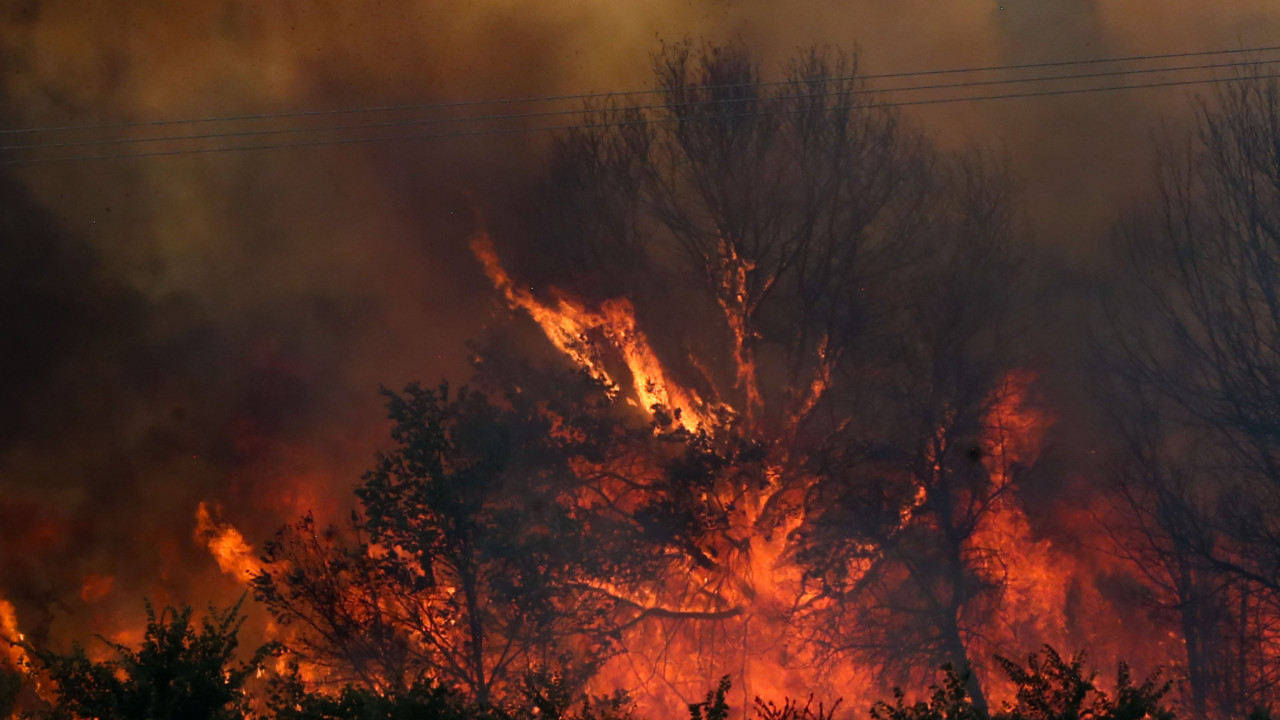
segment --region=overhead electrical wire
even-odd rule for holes
[[[7,151],[72,147],[88,147],[175,141],[186,141],[274,135],[346,131],[380,128],[544,118],[574,115],[584,117],[611,112],[612,108],[579,107],[568,109],[506,114],[421,118],[329,126],[323,125],[176,135],[50,142],[0,146],[0,151]],[[1276,59],[1106,71],[1100,72],[1015,78],[1006,78],[912,86],[861,89],[857,92],[864,95],[1028,83],[1087,79],[1168,72],[1253,67],[1270,64],[1280,64],[1280,57]],[[709,100],[627,106],[630,110],[645,110],[743,102],[743,98],[723,98]],[[795,96],[799,98],[818,98],[834,96],[837,92]]]
[[[244,121],[374,112],[451,109],[461,107],[600,99],[664,93],[660,87],[636,90],[597,92],[512,98],[470,100],[423,104],[391,105],[254,114],[92,124],[0,129],[0,135],[102,129],[118,129],[169,125]],[[1250,53],[1280,50],[1280,45],[1213,50],[1015,64],[907,71],[832,77],[831,80],[873,80],[936,75],[1018,70],[1083,65]],[[745,83],[704,86],[708,89],[726,89],[750,85],[767,87],[792,83],[793,79],[755,83]]]
[[[425,118],[332,126],[314,126],[131,138],[119,138],[0,146],[0,152],[67,147],[86,147],[157,142],[184,142],[237,137],[338,131],[440,124],[521,120],[576,115],[588,122],[592,113],[610,112],[616,108],[582,108],[490,115]],[[3,159],[0,165],[10,165],[167,156],[400,141],[456,138],[565,130],[583,125],[579,123],[479,129],[440,133],[328,139],[286,143],[201,147],[114,154],[60,155]],[[1053,82],[1144,74],[1253,67],[1280,63],[1280,58],[1152,68],[1137,68],[1087,73],[995,79],[885,88],[861,88],[853,92],[868,95],[1038,82]],[[1240,77],[1219,77],[1160,82],[1042,90],[988,95],[930,98],[858,105],[863,108],[884,108],[1076,94],[1229,82]],[[820,78],[825,81],[862,80],[892,77],[1118,62],[1121,58],[1103,59],[884,74],[861,76]],[[640,110],[741,102],[744,98],[724,98],[680,103],[662,103],[618,108]],[[1132,57],[1128,60],[1255,52],[1280,49],[1276,47]],[[673,122],[677,117],[645,118],[590,123],[599,126],[608,126]],[[583,99],[664,92],[659,89],[556,97],[566,99]],[[785,111],[763,111],[744,113],[724,113],[687,118],[697,120],[779,114]],[[187,122],[213,122],[213,118],[188,121],[161,121],[126,125],[136,127]],[[807,83],[801,79],[751,84],[772,86]],[[116,126],[65,126],[73,129],[120,128]],[[527,100],[471,101],[476,105]],[[840,92],[829,92],[795,97],[827,97]],[[453,103],[419,107],[457,107],[465,103]],[[1248,75],[1260,79],[1280,77],[1276,74],[1262,75]],[[281,114],[262,118],[294,117],[300,114]],[[344,111],[323,111],[317,114],[333,114]],[[737,85],[720,85],[711,88],[729,88]]]

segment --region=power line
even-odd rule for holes
[[[0,165],[25,165],[45,163],[156,157],[254,150],[268,150],[416,140],[429,140],[484,136],[492,136],[575,129],[582,126],[573,124],[546,126],[462,131],[450,133],[384,136],[262,145],[244,145],[129,153],[33,158],[0,161]],[[1211,84],[1235,81],[1237,78],[1210,78],[1204,79],[1070,89],[1038,91],[954,98],[937,98],[876,104],[861,106],[867,108],[884,108],[1067,95],[1114,91]],[[644,124],[659,124],[673,122],[674,118],[640,118],[600,123],[596,127],[611,127]],[[699,121],[753,117],[784,113],[774,112],[753,112],[751,113],[721,114],[692,118]],[[1253,79],[1280,79],[1280,73],[1249,76]]]
[[[292,134],[349,131],[381,128],[546,118],[573,115],[589,116],[594,113],[608,113],[610,108],[575,108],[566,110],[551,110],[522,113],[426,118],[327,126],[323,125],[281,128],[127,138],[99,139],[0,146],[0,151],[13,151],[56,148],[109,146],[172,141],[172,142]],[[877,94],[1039,82],[1048,82],[1157,73],[1168,73],[1200,70],[1238,68],[1280,63],[1280,58],[1273,59],[1150,68],[1125,69],[1099,72],[969,81],[883,88],[870,88],[858,92],[866,94]],[[735,103],[741,98],[729,98],[685,102],[648,104],[627,107],[632,110],[644,110]],[[798,96],[804,98],[820,98],[835,95],[839,91]]]
[[[170,125],[262,120],[346,114],[417,110],[436,110],[479,106],[605,99],[663,93],[663,88],[583,93],[483,100],[470,100],[423,104],[410,104],[268,113],[126,122],[0,129],[0,135],[89,130],[119,129]],[[1029,63],[896,72],[835,77],[831,80],[868,80],[1029,69],[1209,56],[1280,50],[1280,44],[1249,48],[1213,50]],[[743,83],[707,86],[707,89],[725,89],[750,85],[773,86],[797,82],[792,79],[758,83]]]

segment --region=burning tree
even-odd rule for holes
[[[665,609],[639,601],[625,590],[669,568],[671,555],[683,554],[697,520],[680,515],[674,491],[663,494],[664,504],[626,501],[641,477],[619,471],[635,434],[652,437],[647,424],[629,426],[616,415],[616,402],[601,393],[599,384],[579,376],[557,376],[552,390],[510,389],[504,394],[409,387],[403,394],[387,393],[396,449],[382,455],[357,491],[362,507],[344,541],[337,529],[321,533],[310,516],[284,529],[266,547],[263,570],[254,580],[255,593],[281,624],[298,628],[290,643],[323,681],[354,682],[392,696],[429,682],[460,690],[484,706],[510,699],[532,675],[579,687],[614,650],[620,630],[650,615],[712,617],[723,613]]]
[[[1019,363],[1010,341],[1021,291],[1013,221],[1001,172],[980,157],[939,154],[866,93],[852,60],[809,51],[791,63],[784,82],[764,82],[752,57],[738,47],[695,49],[681,43],[655,57],[660,103],[588,109],[585,122],[558,143],[541,205],[549,210],[535,224],[538,247],[558,264],[529,271],[555,288],[548,299],[537,297],[503,271],[487,236],[475,244],[490,276],[512,306],[528,311],[555,344],[587,371],[623,389],[629,372],[637,404],[684,420],[684,437],[705,448],[696,511],[707,531],[660,585],[671,596],[692,599],[696,609],[741,608],[713,630],[669,627],[625,641],[631,656],[647,659],[644,674],[678,687],[690,663],[670,663],[672,646],[715,661],[697,666],[696,688],[783,646],[796,662],[855,659],[867,668],[932,668],[943,659],[968,668],[986,614],[996,607],[1007,572],[990,530],[1000,513],[1016,513],[1006,420],[1025,388],[1010,380]]]
[[[1159,168],[1159,194],[1149,207],[1126,224],[1123,231],[1129,261],[1125,280],[1134,289],[1116,309],[1108,359],[1126,403],[1115,408],[1126,441],[1119,472],[1128,510],[1143,522],[1120,542],[1136,560],[1156,560],[1147,571],[1155,598],[1180,619],[1194,710],[1201,716],[1212,706],[1237,713],[1275,701],[1280,678],[1276,671],[1280,645],[1280,438],[1280,130],[1280,87],[1275,82],[1242,78],[1224,87],[1214,104],[1202,103],[1197,128],[1184,153],[1166,150]]]
[[[692,701],[721,675],[739,676],[744,693],[783,694],[821,669],[843,672],[845,693],[892,680],[921,680],[943,661],[969,673],[968,692],[985,708],[982,657],[1012,637],[996,618],[1017,568],[1006,552],[1027,537],[1015,486],[1034,456],[1042,418],[1027,408],[1032,381],[1009,340],[1018,323],[1022,270],[1002,172],[980,156],[938,153],[867,98],[852,61],[810,52],[792,63],[786,83],[765,83],[745,51],[679,45],[657,56],[661,104],[595,109],[555,147],[542,216],[529,225],[561,265],[509,275],[486,231],[478,230],[472,247],[509,305],[528,313],[574,370],[533,370],[498,333],[480,350],[478,388],[456,392],[416,387],[388,395],[395,445],[364,478],[350,527],[324,530],[309,516],[284,529],[267,546],[254,591],[278,620],[305,676],[403,697],[436,683],[490,707],[518,698],[521,678],[540,677],[579,689],[587,679],[650,692],[658,702]]]
[[[973,659],[993,650],[993,618],[1008,571],[1001,541],[991,531],[1014,507],[1013,489],[1035,449],[1024,444],[1037,435],[1039,419],[1025,408],[1030,377],[1012,372],[1016,357],[1008,350],[1015,319],[1018,271],[1002,197],[970,165],[951,168],[960,187],[940,193],[934,203],[957,216],[938,222],[931,260],[904,274],[902,304],[891,316],[898,333],[881,338],[891,349],[893,362],[878,368],[880,410],[874,424],[853,424],[828,438],[809,457],[815,465],[805,503],[805,520],[794,534],[793,553],[804,570],[809,594],[799,603],[806,638],[826,654],[849,653],[885,673],[917,675],[947,661],[966,672],[976,669]],[[976,674],[970,673],[970,692],[980,708],[987,702]]]
[[[283,624],[301,624],[309,657],[331,668],[345,667],[374,688],[403,692],[416,683],[436,681],[465,690],[479,703],[488,704],[529,671],[573,671],[607,649],[609,641],[603,623],[606,607],[570,587],[600,573],[602,537],[591,538],[592,526],[564,496],[574,485],[573,458],[592,452],[596,437],[578,425],[554,425],[552,417],[515,398],[514,407],[500,408],[480,392],[464,389],[453,396],[446,385],[434,390],[411,386],[402,394],[387,393],[396,449],[381,456],[358,490],[364,513],[354,518],[355,542],[349,547],[319,542],[312,519],[283,530],[266,552],[267,567],[255,581],[257,595]]]

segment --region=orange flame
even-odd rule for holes
[[[608,664],[596,679],[598,688],[631,687],[646,693],[650,711],[695,700],[722,674],[733,674],[746,692],[781,696],[814,687],[812,660],[802,648],[788,647],[788,613],[802,597],[801,568],[787,557],[787,538],[802,520],[796,512],[768,518],[764,509],[789,506],[788,493],[804,493],[804,472],[790,467],[787,448],[781,447],[763,470],[767,481],[757,492],[728,487],[717,501],[732,511],[726,547],[715,548],[718,566],[713,570],[692,565],[649,592],[627,592],[611,586],[598,588],[639,607],[671,609],[652,613],[650,622],[632,627],[623,642],[623,653]],[[1011,372],[989,401],[982,456],[994,487],[994,500],[971,542],[975,547],[992,549],[990,562],[1001,562],[1007,581],[1003,599],[1008,614],[1026,621],[991,630],[999,645],[1021,649],[1060,637],[1045,629],[1063,625],[1075,567],[1051,541],[1036,538],[1024,514],[1009,491],[1018,469],[1038,458],[1042,434],[1051,421],[1028,402],[1027,395],[1035,376],[1028,372]],[[632,374],[635,396],[646,409],[658,404],[680,411],[686,429],[709,424],[710,414],[696,393],[677,384],[664,369],[636,321],[633,308],[625,299],[608,300],[594,310],[552,288],[550,302],[543,302],[513,280],[502,267],[489,237],[482,232],[472,239],[472,249],[511,308],[525,311],[541,328],[551,343],[573,362],[603,382],[615,384],[604,361],[606,345],[620,356]],[[741,393],[748,420],[762,404],[754,360],[749,281],[753,266],[724,242],[716,271],[723,277],[717,299],[732,335],[737,390]],[[793,400],[783,432],[794,431],[826,393],[832,377],[826,340],[818,347],[814,376]],[[869,675],[857,667],[830,681],[828,689],[851,697],[874,691]],[[902,524],[910,523],[929,498],[926,486],[920,484],[913,501],[901,510]],[[694,616],[715,616],[713,621],[689,621]]]
[[[14,606],[6,600],[0,598],[0,641],[3,645],[3,652],[0,657],[10,667],[21,672],[26,672],[29,667],[29,659],[25,650],[19,643],[25,642],[25,635],[20,631]]]
[[[590,339],[595,334],[607,341],[621,357],[632,377],[632,390],[641,408],[648,412],[658,404],[678,415],[678,420],[685,429],[693,431],[700,426],[710,426],[716,416],[695,392],[681,387],[670,379],[643,332],[637,327],[633,305],[626,299],[607,300],[595,311],[553,289],[554,304],[546,304],[538,300],[530,291],[516,285],[501,265],[490,238],[482,231],[472,239],[471,248],[484,265],[486,274],[497,289],[502,292],[511,308],[524,310],[540,326],[550,342],[570,359],[597,379],[610,385],[617,385],[606,368],[603,355]]]
[[[259,574],[262,569],[262,564],[255,556],[251,547],[236,528],[229,524],[220,524],[213,520],[205,503],[201,501],[196,512],[196,527],[194,536],[197,541],[207,545],[214,556],[222,572],[244,582]]]

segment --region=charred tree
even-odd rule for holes
[[[983,536],[1003,506],[1017,501],[1013,494],[1024,461],[1016,447],[1027,388],[1015,379],[1018,357],[1011,344],[1018,317],[1020,273],[1008,211],[994,181],[964,162],[952,168],[957,186],[937,195],[934,254],[904,275],[894,333],[884,334],[893,361],[878,368],[882,387],[875,424],[859,424],[830,439],[811,484],[803,523],[794,535],[794,549],[812,593],[799,610],[810,639],[828,653],[853,655],[891,676],[927,673],[944,661],[967,673],[969,691],[980,707],[986,703],[974,660],[993,647],[979,638],[998,605],[1003,579],[999,547]]]

